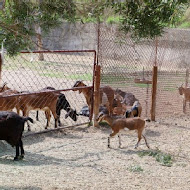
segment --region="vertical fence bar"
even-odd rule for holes
[[[100,90],[99,92],[100,86],[100,66],[98,65],[96,65],[95,70],[95,78],[94,93],[94,118],[93,118],[94,120],[93,125],[94,127],[98,127],[99,125],[97,121],[96,120],[97,117],[99,112],[100,96]]]
[[[2,60],[2,56],[0,52],[0,85],[2,81],[2,77],[1,79],[2,75],[2,65],[3,61]]]
[[[152,97],[151,112],[151,120],[154,121],[155,121],[155,117],[156,113],[155,115],[156,105],[156,98],[157,84],[157,66],[154,66],[153,69],[152,85]]]
[[[155,44],[155,59],[153,68],[152,77],[152,95],[151,110],[151,120],[154,121],[155,121],[156,111],[156,101],[157,85],[157,76],[158,72],[157,74],[158,70],[157,65],[157,61],[158,45],[158,40],[156,37]]]

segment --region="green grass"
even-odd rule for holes
[[[163,90],[166,91],[170,91],[171,92],[176,91],[177,88],[164,86]]]
[[[64,78],[78,80],[78,79],[83,80],[89,81],[92,80],[92,74],[88,73],[84,74],[77,74],[73,75],[75,74],[68,75],[64,75],[63,72],[45,72],[38,74],[41,76],[49,77]]]
[[[182,28],[186,28],[184,29],[190,28],[190,22],[186,21],[187,22],[184,22],[180,25],[177,27]]]
[[[77,74],[67,75],[65,76],[66,78],[78,80],[78,79],[83,80],[89,81],[92,80],[93,75],[90,73],[87,73],[83,74]]]
[[[108,84],[112,84],[120,82],[119,83],[119,85],[122,86],[128,86],[132,85],[136,87],[143,88],[147,88],[147,84],[135,83],[134,84],[134,80],[133,78],[125,77],[127,76],[117,75],[119,76],[115,75],[102,75],[101,78],[101,82]],[[149,88],[153,87],[152,86],[152,84],[149,84]]]
[[[65,76],[61,73],[57,72],[42,72],[44,73],[39,73],[40,76],[48,77],[52,77],[50,78],[54,77],[58,78],[62,78]]]
[[[106,21],[106,23],[111,24],[118,24],[120,19],[120,17],[118,16],[109,16]]]
[[[126,81],[126,82],[130,80],[131,80],[131,79],[125,76],[120,75],[122,74],[118,75],[114,75],[108,74],[110,75],[104,75],[104,73],[101,77],[101,81],[107,83],[111,84],[116,82],[119,81]]]
[[[171,167],[173,163],[173,159],[171,155],[166,153],[161,152],[158,148],[157,150],[151,150],[140,152],[137,154],[141,157],[146,156],[151,156],[155,158],[157,162],[158,162],[162,165],[164,166]]]
[[[141,88],[147,88],[147,84],[135,83],[134,82],[134,86]],[[152,88],[152,84],[148,84],[148,87],[151,88]]]
[[[131,172],[142,172],[144,170],[140,167],[142,166],[137,165],[133,165],[131,166],[127,169]]]

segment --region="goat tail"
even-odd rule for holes
[[[33,119],[29,117],[24,117],[24,121],[28,121],[28,120],[32,123],[33,123]]]

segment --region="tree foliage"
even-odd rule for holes
[[[103,0],[99,1],[95,0],[26,0],[4,0],[3,6],[0,10],[0,42],[6,39],[5,46],[9,54],[13,55],[21,50],[31,47],[33,37],[36,33],[35,27],[36,25],[40,26],[43,32],[47,32],[52,28],[57,26],[64,20],[72,22],[86,21],[87,20],[99,22],[103,22],[108,10],[111,10],[111,14],[119,16],[120,29],[125,33],[130,32],[134,38],[138,39],[143,38],[153,38],[162,34],[164,28],[170,24],[175,24],[178,20],[183,12],[189,5],[189,0]]]
[[[75,22],[76,9],[75,5],[72,0],[53,0],[55,1],[47,0],[5,0],[4,8],[0,10],[0,41],[3,41],[5,38],[5,46],[9,54],[13,55],[21,50],[28,48],[33,44],[32,42],[33,38],[32,37],[36,35],[36,30],[34,26],[39,25],[44,32],[48,32],[50,29],[59,25],[63,19],[71,22]]]
[[[153,0],[147,0],[141,1],[135,0],[137,1],[128,1],[114,5],[116,13],[119,13],[121,16],[121,29],[125,32],[131,32],[133,37],[138,38],[136,39],[143,38],[153,38],[162,34],[165,27],[171,25],[175,25],[179,20],[183,13],[187,7],[189,2],[188,0]]]

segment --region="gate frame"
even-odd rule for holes
[[[83,125],[86,124],[90,125],[92,121],[93,114],[94,108],[94,101],[95,93],[94,91],[96,71],[95,71],[97,63],[97,55],[96,50],[45,50],[43,51],[39,50],[37,51],[23,51],[19,52],[22,54],[37,53],[80,53],[84,52],[90,53],[94,53],[93,71],[92,81],[92,85],[83,87],[78,87],[63,89],[56,90],[52,90],[52,92],[62,92],[71,90],[75,89],[76,90],[83,89],[92,88],[93,93],[92,94],[92,101],[90,113],[89,122],[68,126],[55,128],[56,129],[48,129],[38,132],[36,132],[24,135],[24,136],[28,136],[37,134],[46,133],[50,131],[60,130],[66,128]],[[47,93],[49,92],[42,91],[41,92],[23,93],[18,95],[18,94],[7,95],[5,96],[1,96],[2,98],[6,97],[23,96],[35,94]],[[2,82],[2,64],[3,62],[1,52],[0,54],[0,85]]]

